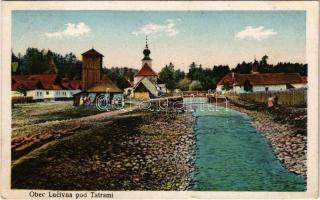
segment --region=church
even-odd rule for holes
[[[134,84],[132,90],[132,97],[139,100],[146,100],[159,97],[163,94],[165,90],[165,86],[162,84],[158,84],[158,75],[152,68],[152,60],[150,57],[151,51],[149,50],[147,38],[146,39],[146,43],[144,51],[143,49],[143,54],[144,56],[142,60],[142,67],[134,77]]]

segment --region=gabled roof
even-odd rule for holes
[[[151,67],[150,67],[146,62],[140,70],[135,76],[157,76],[157,73],[153,71]]]
[[[80,80],[62,80],[61,85],[62,83],[62,86],[68,89],[77,90],[79,89],[80,91],[82,88],[82,81]]]
[[[244,85],[244,83],[247,79],[249,81],[251,85],[273,85],[292,84],[301,84],[306,83],[306,79],[305,79],[297,73],[269,73],[249,74],[244,74],[234,73],[234,78],[232,74],[233,73],[230,73],[226,75],[218,82],[218,85],[233,85],[231,84],[240,85]]]
[[[15,91],[19,88],[23,88],[27,90],[43,89],[43,87],[40,81],[38,80],[25,80],[21,82],[14,82],[12,85],[12,90]]]
[[[121,93],[122,93],[122,90],[117,87],[108,77],[107,75],[104,75],[102,81],[98,83],[93,86],[86,91],[89,92],[98,92],[96,93],[102,92]]]
[[[58,79],[56,74],[34,74],[30,75],[12,75],[12,83],[20,85],[29,85],[28,88],[30,90],[37,89],[32,83],[36,81],[38,81],[41,83],[42,87],[42,89],[49,90],[59,90],[63,89],[63,87]],[[33,85],[35,87],[30,87]]]
[[[81,54],[81,55],[86,56],[99,56],[103,57],[103,55],[94,49],[93,48],[89,50]]]
[[[134,86],[133,91],[134,91],[139,87],[142,85],[146,88],[149,92],[150,93],[155,97],[158,96],[158,91],[156,85],[147,78],[145,78],[147,77],[143,78]]]

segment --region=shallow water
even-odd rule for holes
[[[304,177],[288,171],[276,158],[269,144],[259,131],[253,127],[245,114],[232,110],[226,110],[220,106],[216,112],[214,106],[210,106],[204,109],[195,104],[194,106],[195,110],[193,114],[196,119],[195,129],[196,139],[196,157],[193,190],[206,191],[306,191],[306,183]]]

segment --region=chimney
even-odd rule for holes
[[[251,71],[252,74],[256,74],[259,73],[258,70],[259,64],[257,60],[255,60],[252,66],[252,70]]]

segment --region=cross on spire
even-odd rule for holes
[[[148,48],[148,39],[146,34],[146,48]]]

